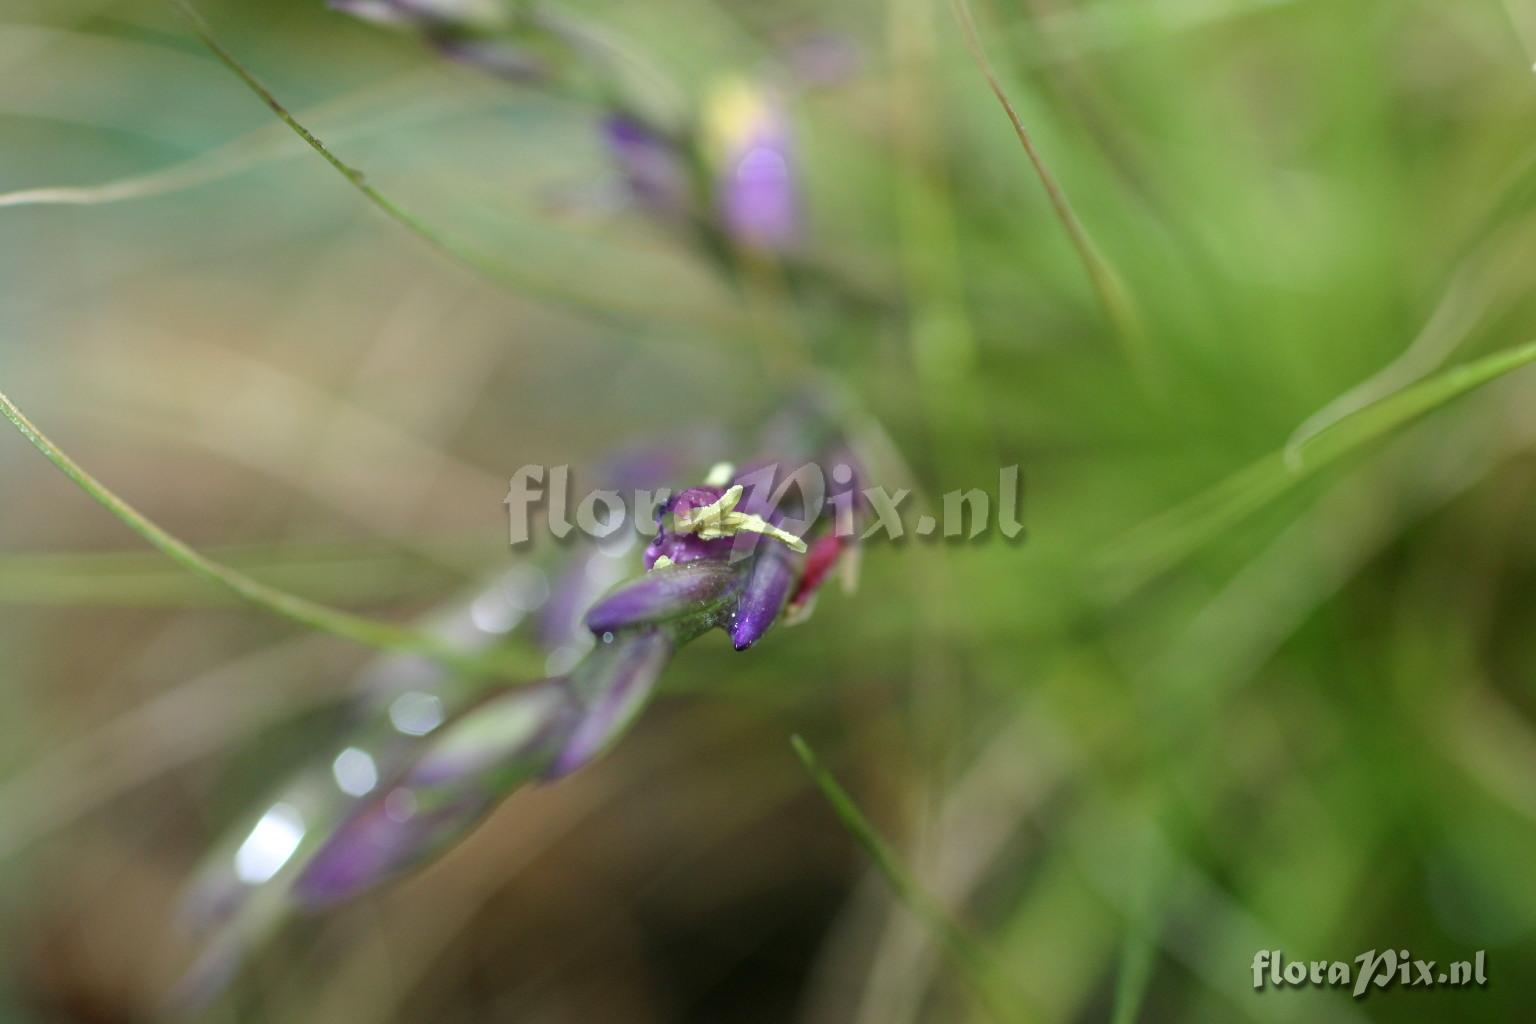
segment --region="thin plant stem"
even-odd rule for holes
[[[790,739],[791,746],[841,822],[891,886],[896,896],[931,932],[939,948],[945,952],[989,1015],[996,1020],[1013,1024],[1027,1020],[1019,994],[1004,989],[1001,974],[990,953],[957,922],[953,917],[915,878],[860,810],[852,798],[822,764],[803,738],[794,734]]]
[[[611,295],[598,296],[550,282],[535,281],[514,266],[450,236],[428,224],[370,184],[363,172],[340,159],[295,117],[260,80],[216,40],[206,22],[187,0],[168,0],[215,58],[237,76],[274,114],[379,210],[440,252],[498,284],[564,310],[609,321],[615,317],[670,315],[665,311],[652,308],[637,309]],[[736,317],[710,315],[716,321],[700,325],[721,330],[739,328]]]
[[[252,604],[301,625],[377,649],[414,653],[430,657],[460,671],[481,676],[524,678],[540,674],[542,669],[527,657],[505,649],[470,655],[433,635],[337,609],[273,587],[206,556],[162,528],[96,479],[48,439],[5,394],[0,393],[0,413],[67,477],[142,538],[185,569],[226,588]]]
[[[1047,196],[1054,213],[1068,236],[1108,317],[1120,335],[1128,356],[1145,375],[1149,368],[1149,355],[1145,329],[1140,315],[1119,274],[1099,251],[1002,86],[981,44],[967,0],[950,0],[953,14],[962,31],[966,47],[1009,120]]]
[[[1209,488],[1120,537],[1105,548],[1102,565],[1132,575],[1124,589],[1128,592],[1192,554],[1205,540],[1273,503],[1316,474],[1453,400],[1536,361],[1535,340],[1446,370],[1351,414],[1289,451],[1282,449],[1258,459]]]

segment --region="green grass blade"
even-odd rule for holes
[[[1003,87],[981,44],[967,0],[951,0],[951,7],[970,54],[1009,121],[1034,171],[1046,193],[1053,211],[1068,237],[1109,320],[1117,331],[1127,356],[1146,384],[1153,384],[1150,346],[1142,317],[1122,278],[1096,246]]]
[[[510,264],[450,236],[425,222],[371,185],[363,172],[340,159],[290,112],[265,85],[214,37],[208,24],[187,0],[168,0],[214,57],[235,75],[288,127],[316,152],[351,185],[383,213],[446,256],[465,265],[495,283],[511,289],[527,297],[573,313],[609,321],[616,317],[663,317],[674,320],[695,319],[648,305],[638,306],[611,294],[601,295],[565,287],[557,282],[539,281]],[[711,323],[697,325],[717,330],[741,329],[743,320],[724,314],[710,317]]]
[[[919,883],[859,809],[851,797],[821,763],[807,743],[797,734],[790,739],[792,747],[844,826],[867,854],[890,885],[898,898],[929,930],[939,948],[944,951],[991,1017],[999,1021],[1020,1022],[1029,1019],[1023,1008],[1022,997],[1003,985],[1001,973],[990,954]]]
[[[1139,922],[1133,922],[1127,928],[1117,974],[1110,1024],[1133,1024],[1138,1018],[1150,980],[1157,947],[1154,936]]]
[[[1283,451],[1267,455],[1210,488],[1130,532],[1105,550],[1105,564],[1111,571],[1130,572],[1134,585],[1167,569],[1194,552],[1206,539],[1265,507],[1314,474],[1467,393],[1536,361],[1536,341],[1451,369],[1405,389],[1343,419],[1295,449],[1289,461]]]
[[[1316,470],[1467,393],[1536,361],[1536,340],[1451,369],[1417,384],[1360,411],[1320,433],[1297,448],[1296,457],[1302,470]]]
[[[224,587],[248,602],[295,623],[377,649],[408,652],[432,657],[454,668],[473,674],[515,678],[542,675],[542,667],[516,652],[499,650],[471,656],[430,634],[333,608],[263,583],[238,570],[207,557],[156,524],[82,468],[50,440],[1,392],[0,413],[67,477],[142,538],[188,571]]]

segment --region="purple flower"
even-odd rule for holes
[[[714,627],[726,630],[738,651],[754,645],[781,617],[791,622],[807,614],[823,578],[853,550],[853,540],[834,530],[819,495],[777,487],[781,462],[761,460],[746,474],[718,465],[702,485],[683,490],[658,511],[657,533],[642,558],[646,570],[596,600],[583,618],[590,651],[565,674],[484,695],[477,683],[415,656],[391,656],[364,675],[347,740],[282,786],[214,851],[193,888],[191,903],[209,933],[202,939],[209,954],[187,975],[188,999],[215,994],[245,947],[271,930],[294,904],[317,908],[336,903],[427,860],[461,838],[506,795],[524,784],[559,779],[598,758],[624,734],[652,696],[664,667],[680,646]],[[570,633],[592,591],[549,586],[543,573],[522,564],[432,619],[431,631],[467,652],[486,648],[538,610],[540,636],[579,657]],[[814,408],[787,414],[767,436],[780,452],[798,453],[828,439]],[[570,571],[591,583],[594,558],[618,570],[624,552],[599,546],[575,557]],[[850,497],[858,479],[832,473],[834,498]],[[636,482],[659,484],[649,463],[638,468]]]
[[[763,89],[742,81],[731,81],[717,88],[710,98],[706,115],[706,142],[715,176],[714,188],[716,211],[724,231],[733,241],[747,248],[780,253],[795,246],[802,232],[801,200],[794,172],[794,151],[787,119],[778,100]]]

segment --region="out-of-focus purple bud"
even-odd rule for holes
[[[440,786],[471,776],[499,792],[542,770],[549,756],[576,727],[584,710],[567,680],[562,677],[504,691],[471,708],[448,725],[407,772],[407,782],[414,786]],[[502,785],[495,775],[502,772],[511,773]]]
[[[628,727],[645,704],[674,649],[673,641],[660,631],[630,632],[602,645],[573,670],[570,676],[505,691],[469,710],[436,733],[418,759],[397,779],[360,806],[325,842],[304,867],[294,884],[294,897],[309,907],[322,907],[346,900],[385,879],[423,862],[455,842],[509,792],[532,780],[558,778],[578,769],[604,752]]]
[[[677,145],[638,119],[627,114],[615,114],[606,118],[603,124],[604,141],[630,192],[636,201],[651,212],[666,217],[680,216],[688,212],[692,204],[692,193],[687,163]]]
[[[716,88],[709,98],[706,114],[706,143],[715,175],[715,204],[723,229],[733,241],[748,248],[771,252],[785,251],[797,244],[802,230],[801,199],[795,178],[793,146],[787,121],[779,101],[765,90],[743,81],[730,81]]]
[[[742,582],[742,575],[736,567],[712,560],[701,560],[653,570],[620,586],[591,608],[586,617],[587,627],[598,636],[646,626],[667,625],[682,638],[692,638],[717,623]]]
[[[731,642],[738,651],[747,649],[765,634],[779,615],[800,573],[804,558],[781,544],[761,544],[751,569],[751,574],[740,596],[730,627]]]
[[[378,882],[426,858],[461,836],[467,828],[486,813],[493,801],[488,795],[474,794],[425,812],[417,807],[415,791],[400,786],[363,805],[337,831],[306,866],[294,885],[294,898],[309,908],[322,908],[350,899]]]
[[[647,701],[661,672],[675,648],[674,641],[658,630],[625,635],[601,644],[572,674],[568,687],[581,708],[574,728],[546,776],[556,778],[570,773],[600,755],[626,730]]]
[[[554,577],[552,592],[537,621],[536,636],[547,652],[583,650],[592,642],[582,620],[592,604],[632,570],[626,560],[634,535],[622,531],[600,541],[573,550],[569,561]],[[607,459],[592,473],[598,487],[625,493],[641,490],[662,491],[692,461],[679,454],[678,445],[636,447]],[[650,568],[656,556],[648,554],[644,566]],[[646,510],[635,509],[637,517]]]

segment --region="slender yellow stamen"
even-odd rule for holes
[[[728,489],[720,498],[708,505],[692,510],[691,513],[673,515],[677,531],[681,534],[696,534],[701,540],[714,540],[732,536],[744,531],[771,537],[784,543],[793,550],[803,553],[807,550],[805,542],[797,536],[771,524],[758,515],[734,511],[744,492],[743,485],[737,484]]]

